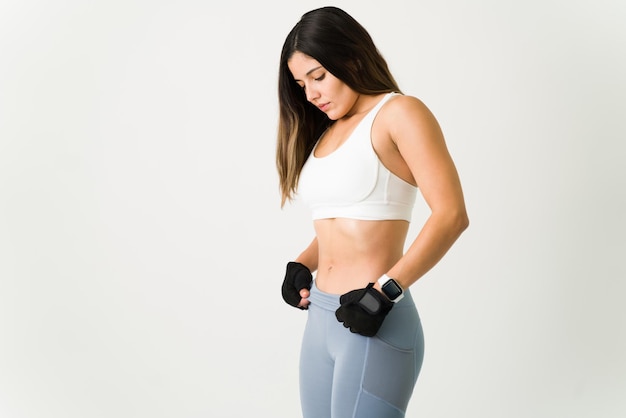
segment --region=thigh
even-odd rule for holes
[[[332,381],[334,372],[334,361],[327,351],[327,337],[326,332],[327,312],[313,305],[309,309],[301,347],[299,373],[300,399],[304,418],[331,418]]]

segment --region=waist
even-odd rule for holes
[[[316,277],[320,288],[327,292],[340,294],[366,285],[376,280],[385,273],[402,257],[409,224],[404,221],[367,221],[338,218],[318,220],[314,222],[318,245],[318,263]]]
[[[312,305],[325,310],[334,311],[338,309],[340,305],[340,300],[341,294],[336,294],[327,292],[320,290],[317,286],[316,280],[314,280],[311,287],[309,299]],[[410,289],[405,289],[404,294],[404,298],[398,302],[397,306],[415,306],[415,304],[411,294]],[[354,290],[356,289],[349,289]]]

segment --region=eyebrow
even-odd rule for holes
[[[305,75],[306,76],[308,76],[313,72],[323,67],[321,65],[319,66],[309,70]],[[294,77],[294,81],[300,81],[302,80],[296,79]]]

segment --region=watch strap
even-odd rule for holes
[[[378,283],[380,287],[383,294],[389,298],[392,302],[396,303],[400,301],[404,296],[404,289],[398,284],[396,280],[392,278],[385,274],[384,274],[378,279]],[[401,293],[396,297],[393,300],[391,297],[385,290],[385,285],[390,281],[392,281],[398,289],[399,288]]]

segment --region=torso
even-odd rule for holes
[[[385,273],[402,257],[409,224],[406,220],[363,220],[344,218],[315,219],[314,224],[319,249],[316,285],[322,291],[333,294],[342,294],[354,289],[361,288],[376,280]],[[390,137],[384,111],[381,109],[372,127],[372,144],[381,162],[397,176],[410,183],[415,183],[410,171]],[[323,157],[329,155],[340,147],[368,112],[345,119],[336,121],[320,140],[315,149],[315,157]],[[371,105],[367,110],[373,108],[382,96],[371,96]]]

